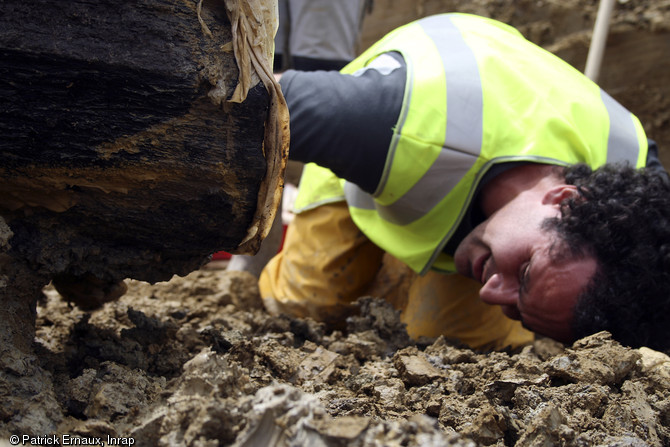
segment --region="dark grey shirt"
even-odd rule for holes
[[[372,194],[376,189],[382,174],[394,129],[401,109],[405,87],[406,69],[402,56],[392,52],[398,67],[392,70],[365,69],[355,75],[343,75],[338,72],[328,71],[304,72],[289,70],[283,74],[280,83],[289,108],[291,140],[289,159],[305,162],[312,162],[330,169],[338,176],[358,185],[363,190]]]

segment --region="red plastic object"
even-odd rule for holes
[[[230,259],[232,255],[230,253],[223,251],[219,251],[221,252],[217,252],[212,255],[212,260],[228,260]]]

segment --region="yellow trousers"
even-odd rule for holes
[[[323,321],[335,328],[342,327],[347,316],[354,312],[352,304],[357,298],[368,295],[385,298],[401,311],[401,321],[405,323],[410,336],[416,338],[421,336],[434,337],[442,335],[451,339],[457,339],[475,349],[493,349],[516,348],[532,342],[534,335],[522,327],[519,322],[508,319],[499,307],[485,304],[478,298],[479,284],[461,275],[430,272],[424,275],[417,275],[399,261],[386,254],[361,232],[352,221],[345,203],[341,202],[322,206],[299,214],[288,227],[283,250],[270,261],[262,272],[259,282],[260,289],[265,305],[271,313],[286,313],[300,317],[310,317],[318,321]]]

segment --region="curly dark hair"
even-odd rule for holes
[[[618,342],[633,347],[645,346],[662,351],[670,351],[670,180],[664,171],[646,169],[635,169],[628,165],[607,165],[595,170],[582,164],[564,168],[563,174],[567,183],[577,186],[580,195],[562,202],[561,218],[549,219],[546,226],[557,230],[560,239],[574,252],[594,255],[598,265],[596,273],[578,300],[574,313],[572,332],[578,338],[604,330],[609,331]]]

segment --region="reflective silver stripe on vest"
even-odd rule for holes
[[[344,189],[346,200],[350,206],[370,210],[375,209],[383,219],[398,225],[407,225],[417,220],[429,212],[449,193],[462,177],[475,163],[481,151],[483,128],[483,104],[480,74],[475,56],[450,18],[436,16],[426,18],[419,21],[424,31],[434,42],[440,54],[446,76],[447,108],[448,116],[444,147],[432,165],[413,187],[405,194],[391,205],[383,206],[375,202],[371,196],[361,190],[355,185],[347,182]]]
[[[601,98],[608,112],[610,125],[609,129],[607,159],[607,163],[612,163],[624,161],[628,161],[635,165],[639,156],[639,144],[636,129],[631,113],[609,95],[605,91],[601,89]]]

